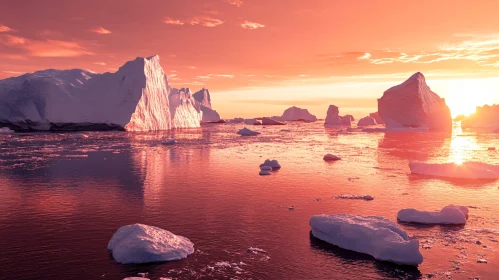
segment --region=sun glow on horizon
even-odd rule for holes
[[[497,79],[464,79],[460,80],[452,80],[448,87],[446,97],[446,102],[450,109],[452,117],[454,118],[459,115],[469,115],[475,112],[477,106],[482,106],[486,104],[491,104],[495,102],[495,97],[494,93],[498,93],[499,91],[497,84]]]

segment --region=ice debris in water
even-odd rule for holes
[[[114,234],[108,244],[108,250],[112,251],[113,258],[119,263],[126,264],[135,264],[167,261],[178,260],[186,257],[194,252],[194,244],[188,239],[182,236],[176,235],[166,230],[157,227],[140,224],[134,224],[120,227]]]
[[[333,197],[333,198],[340,199],[350,199],[367,200],[372,200],[375,198],[369,195],[356,195],[340,194],[342,195],[334,196]]]
[[[341,160],[341,158],[337,156],[330,154],[326,154],[323,158],[324,161],[332,161]]]
[[[265,176],[266,175],[271,175],[271,172],[267,170],[261,170],[259,173],[259,175]]]
[[[85,139],[89,137],[88,135],[76,133],[77,134],[71,134],[71,136],[72,138]]]
[[[345,249],[361,253],[369,254],[378,260],[387,261],[399,264],[408,265],[420,265],[423,261],[423,257],[419,250],[419,241],[414,239],[409,240],[407,233],[394,222],[382,217],[374,216],[355,216],[347,214],[336,214],[334,215],[316,215],[311,217],[310,222],[312,229],[312,235],[319,239]]]
[[[487,263],[487,260],[483,258],[479,259],[478,258],[477,263]]]
[[[266,251],[262,249],[254,247],[251,247],[247,249],[249,252],[257,254],[260,253],[266,253]]]
[[[167,145],[172,145],[177,144],[177,141],[173,139],[169,139],[165,137],[164,139],[163,137],[162,144]]]
[[[280,169],[281,167],[281,166],[278,162],[277,160],[272,160],[267,159],[264,163],[260,165],[260,167],[265,166],[269,166],[273,169],[275,170],[276,169]]]
[[[469,179],[499,179],[499,165],[495,165],[478,162],[463,162],[462,164],[452,163],[429,163],[413,161],[413,162],[408,163],[412,174],[417,174],[441,177]]]
[[[468,216],[468,208],[464,206],[449,205],[443,208],[439,211],[429,212],[431,211],[421,211],[414,209],[403,209],[398,212],[397,216],[398,220],[405,222],[413,223],[426,224],[466,224]]]
[[[237,134],[238,134],[242,136],[255,136],[261,134],[260,132],[254,131],[251,130],[245,127],[244,128],[238,131]]]

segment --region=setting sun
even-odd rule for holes
[[[453,118],[461,114],[465,115],[469,115],[475,112],[477,106],[481,106],[485,104],[493,104],[495,101],[494,93],[497,92],[497,83],[496,79],[464,79],[460,80],[452,80],[449,84],[446,96],[446,102],[450,109]]]

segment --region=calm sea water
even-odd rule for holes
[[[149,278],[171,277],[175,279],[404,279],[443,279],[496,279],[499,272],[499,224],[496,213],[499,209],[499,191],[497,182],[435,179],[409,174],[409,160],[441,162],[470,160],[499,163],[499,154],[486,148],[499,146],[498,135],[463,131],[456,127],[452,133],[364,133],[338,134],[335,129],[325,129],[321,123],[295,123],[284,126],[253,127],[263,133],[256,137],[241,137],[234,133],[244,125],[214,125],[196,129],[158,133],[86,132],[89,138],[81,139],[71,134],[44,133],[0,135],[0,279],[121,279],[142,272],[149,272]],[[401,225],[410,235],[419,238],[424,261],[418,268],[404,267],[376,261],[371,257],[343,250],[310,237],[309,219],[312,215],[340,213],[383,216],[395,220],[398,209],[411,207],[429,210],[435,210],[450,204],[472,206],[467,226],[428,227]],[[146,265],[122,265],[114,262],[106,247],[113,233],[122,225],[140,223],[157,226],[187,237],[195,244],[196,252],[186,259],[174,262]],[[270,176],[258,176],[259,166],[266,158],[279,160],[283,168]],[[332,199],[339,194],[373,195],[374,201]],[[343,158],[339,162],[325,163],[321,157],[329,152]],[[170,136],[178,141],[177,145],[165,146],[160,144],[162,136]],[[238,268],[217,266],[217,262],[239,263]],[[256,254],[246,251],[250,247],[257,247],[268,252]],[[487,258],[488,264],[477,263],[478,258]]]

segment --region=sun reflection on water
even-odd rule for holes
[[[460,165],[464,162],[471,161],[474,155],[474,151],[478,149],[479,147],[477,143],[476,135],[469,135],[463,134],[461,127],[455,127],[453,131],[453,135],[451,140],[449,157],[449,161],[454,163]]]

